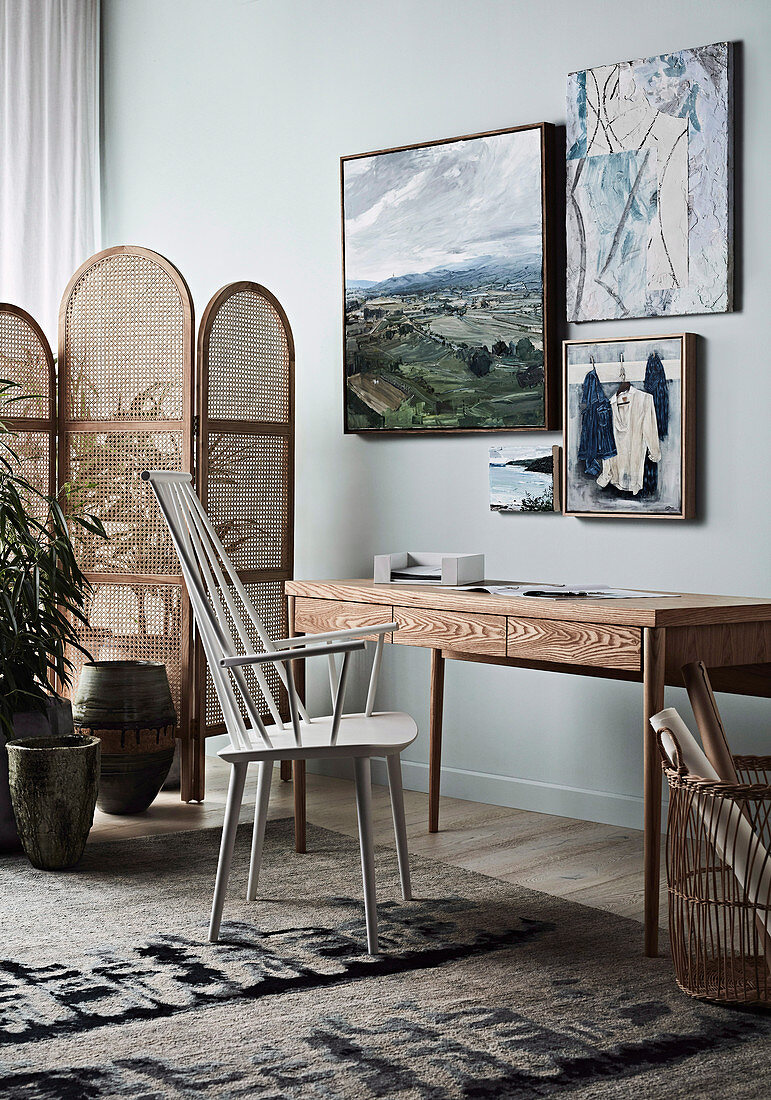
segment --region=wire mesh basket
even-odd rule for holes
[[[770,1004],[771,996],[771,756],[734,756],[739,783],[717,782],[688,774],[676,738],[670,730],[661,730],[658,739],[670,792],[667,837],[667,871],[671,946],[676,979],[680,987],[692,997],[739,1004]],[[675,745],[674,767],[660,742],[662,732],[668,733]]]

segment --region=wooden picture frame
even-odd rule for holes
[[[554,126],[537,123],[342,157],[340,161],[343,300],[343,420],[345,433],[415,434],[554,430],[559,424],[559,387],[556,381],[556,291],[554,253]],[[523,168],[514,175],[524,193],[510,208],[500,199],[509,168],[521,162]],[[475,217],[460,223],[472,195],[485,195]],[[476,165],[482,157],[501,169],[484,173]],[[380,239],[397,240],[398,257],[380,244]]]
[[[504,515],[561,513],[561,445],[545,443],[535,444],[494,444],[489,447],[488,456],[490,511]]]
[[[563,436],[562,497],[564,514],[583,517],[609,517],[647,519],[691,519],[695,513],[695,451],[694,400],[696,337],[692,332],[657,336],[563,341]],[[646,395],[646,399],[616,400],[618,388],[625,382]],[[594,371],[596,381],[588,377]],[[584,425],[587,414],[592,419]]]
[[[733,46],[725,41],[575,72],[568,75],[566,113],[566,320],[576,322],[730,312],[733,308],[734,233],[733,228]]]

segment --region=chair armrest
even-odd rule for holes
[[[399,629],[399,624],[394,622],[368,626],[363,626],[354,628],[322,633],[317,633],[275,640],[273,643],[278,650],[317,642],[348,639],[358,637],[392,633]]]
[[[365,646],[364,642],[349,641],[331,645],[308,645],[284,651],[274,651],[258,654],[245,654],[221,659],[219,663],[221,667],[228,668],[249,665],[258,665],[273,662],[284,662],[316,656],[327,656],[333,654],[358,650],[364,650]]]

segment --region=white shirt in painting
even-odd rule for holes
[[[615,394],[610,398],[613,420],[613,426],[617,455],[603,461],[603,469],[596,482],[602,489],[611,483],[618,489],[637,495],[642,488],[645,459],[648,453],[653,462],[659,462],[661,455],[653,396],[642,390],[633,387],[621,395]]]

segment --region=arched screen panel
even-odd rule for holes
[[[285,635],[288,628],[283,585],[293,574],[294,390],[294,344],[287,316],[273,293],[257,283],[245,281],[226,285],[211,299],[202,317],[198,340],[197,414],[198,424],[197,486],[200,498],[272,637]],[[200,653],[197,661],[196,690],[199,727],[207,736],[225,731],[219,705]],[[270,688],[287,704],[272,665],[268,674]]]
[[[12,304],[0,303],[0,378],[17,383],[20,389],[8,395],[26,398],[7,405],[0,414],[3,423],[13,434],[11,446],[19,460],[19,474],[42,494],[53,495],[56,488],[56,390],[54,360],[48,340],[39,325],[26,311]],[[33,500],[29,503],[33,513],[42,514],[43,509]]]
[[[179,719],[179,734],[186,749],[192,736],[192,636],[189,606],[173,547],[147,484],[138,477],[144,468],[193,470],[192,408],[194,332],[192,297],[182,276],[168,259],[141,247],[121,246],[95,254],[75,273],[63,296],[59,321],[59,483],[71,485],[71,507],[97,515],[105,525],[109,540],[79,537],[80,563],[93,586],[87,613],[90,623],[80,639],[96,660],[127,659],[162,661],[166,666]],[[196,754],[182,751],[182,799],[198,798],[191,761]]]

